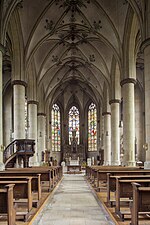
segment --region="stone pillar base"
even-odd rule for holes
[[[136,165],[136,161],[126,161],[128,162],[124,162],[123,161],[122,166],[135,167]]]
[[[0,171],[1,171],[5,170],[5,166],[4,163],[0,162]]]
[[[35,162],[32,156],[29,160],[29,166],[40,166],[40,163],[36,161]]]
[[[150,161],[145,161],[144,164],[144,169],[150,169]]]
[[[40,166],[39,162],[34,162],[30,161],[29,164],[29,166]]]
[[[110,166],[111,164],[111,162],[109,161],[105,161],[104,164],[104,166]]]
[[[113,161],[112,160],[111,165],[115,166],[116,164],[116,166],[120,165],[120,162],[118,161]]]

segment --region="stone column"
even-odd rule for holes
[[[12,82],[13,88],[13,94],[14,112],[14,139],[25,139],[25,91],[26,83],[23,81],[19,80],[15,80]]]
[[[111,113],[109,112],[103,112],[103,114],[102,114],[104,118],[104,165],[111,165]]]
[[[5,147],[9,145],[12,140],[12,89],[11,85],[8,89],[7,84],[8,83],[11,77],[11,64],[9,56],[5,55],[3,58],[3,84],[6,89],[5,94],[3,96],[3,100],[5,104],[3,106],[3,139],[3,143]]]
[[[2,66],[3,58],[3,54],[5,51],[4,47],[0,44],[0,170],[4,170],[3,155],[3,149],[4,151],[3,146],[3,106],[2,108],[3,104],[2,100],[3,92],[3,87],[2,72]]]
[[[30,159],[30,165],[37,166],[35,165],[39,165],[38,161],[37,146],[37,108],[38,102],[33,100],[29,100],[31,101],[28,101],[28,126],[29,124],[28,131],[28,138],[31,139],[35,140],[35,152],[33,157],[31,158]]]
[[[44,113],[38,113],[38,160],[41,165],[42,161],[42,151],[45,152],[46,146],[45,136],[46,128],[46,114]]]
[[[145,87],[145,132],[146,138],[145,142],[146,157],[146,161],[149,161],[150,163],[150,38],[146,40],[145,40],[142,45],[142,49],[144,53],[144,69]]]
[[[136,84],[136,80],[132,78],[128,78],[121,81],[122,90],[123,100],[123,147],[124,151],[123,164],[127,166],[135,166],[136,162],[135,161],[135,108],[134,89],[134,85]]]
[[[120,139],[119,126],[119,122],[120,114],[119,116],[120,108],[120,100],[118,99],[114,99],[110,101],[111,109],[111,149],[112,153],[111,164],[114,165],[120,165]]]

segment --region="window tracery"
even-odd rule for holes
[[[97,151],[97,114],[96,105],[93,103],[91,103],[88,109],[88,151]]]
[[[76,106],[72,106],[69,111],[69,145],[71,145],[71,141],[73,133],[74,132],[76,133],[77,143],[78,145],[79,143],[79,118],[80,114],[79,116],[79,111],[77,107]]]
[[[60,151],[61,134],[60,125],[60,109],[58,105],[56,104],[54,104],[52,108],[51,115],[51,122],[52,120],[51,127],[51,133],[52,135],[51,134],[52,140],[52,151]]]

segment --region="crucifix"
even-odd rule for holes
[[[71,148],[73,153],[77,153],[77,142],[78,138],[76,136],[76,130],[72,130],[72,134],[71,143]]]

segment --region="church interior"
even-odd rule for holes
[[[31,225],[91,225],[120,224],[143,225],[150,224],[150,200],[147,200],[150,193],[150,92],[150,2],[145,0],[0,0],[0,225]],[[75,205],[78,210],[75,215]],[[44,213],[47,209],[47,217]],[[58,217],[58,209],[61,213]]]

